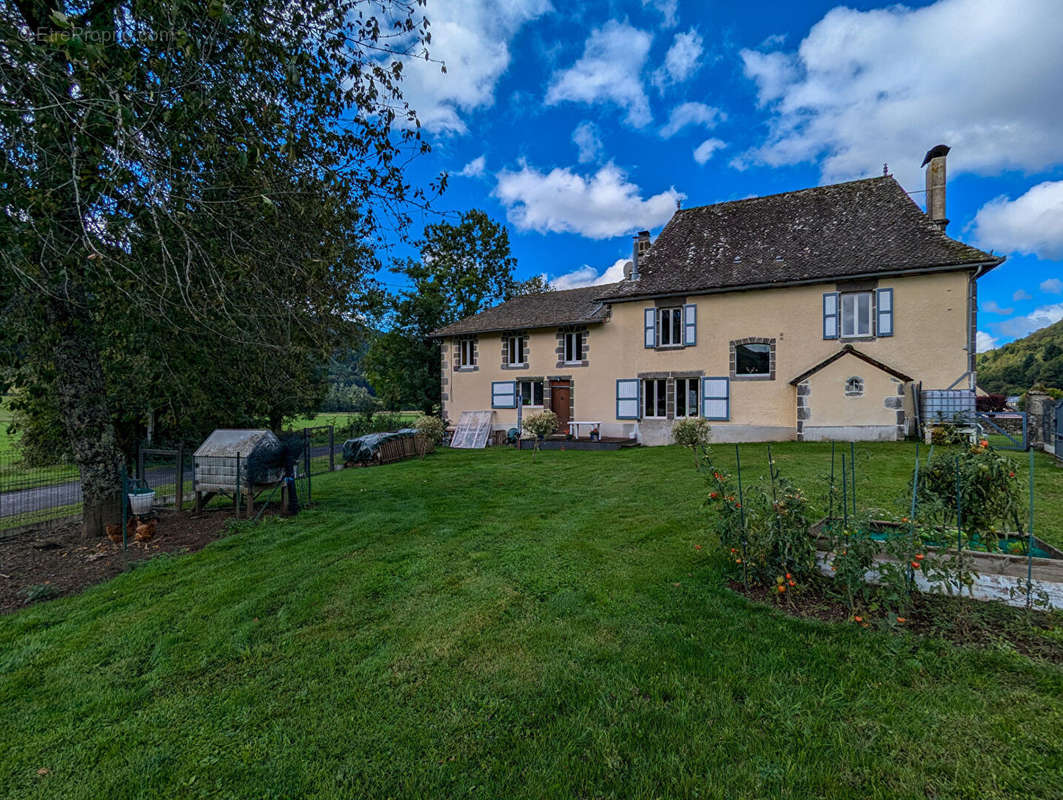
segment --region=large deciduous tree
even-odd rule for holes
[[[376,268],[369,248],[385,234],[407,224],[407,208],[425,198],[408,185],[401,165],[424,146],[400,89],[403,56],[426,56],[427,25],[414,0],[69,0],[15,0],[0,5],[0,356],[4,382],[46,397],[59,414],[84,487],[86,533],[97,534],[118,512],[120,454],[115,422],[128,407],[174,405],[184,414],[230,406],[236,414],[278,420],[315,390],[318,369],[362,310],[366,273]]]
[[[374,339],[366,358],[365,370],[374,388],[386,406],[410,405],[430,414],[440,401],[440,343],[430,337],[433,331],[517,295],[550,290],[549,286],[541,276],[522,282],[514,278],[515,259],[511,256],[508,233],[504,225],[495,222],[483,211],[474,209],[463,213],[457,223],[443,222],[427,226],[419,244],[420,258],[407,260],[392,271],[407,278],[413,287],[389,297],[388,329]]]

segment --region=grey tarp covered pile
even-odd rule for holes
[[[343,456],[345,462],[355,462],[364,463],[374,460],[380,447],[384,442],[406,438],[413,438],[419,432],[413,428],[405,428],[392,432],[374,433],[348,440],[343,443]]]

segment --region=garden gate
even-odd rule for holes
[[[976,421],[981,427],[983,432],[993,443],[996,448],[1002,450],[1016,450],[1025,451],[1029,445],[1028,417],[1026,412],[979,412],[975,414]]]

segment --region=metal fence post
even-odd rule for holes
[[[335,470],[335,443],[334,428],[333,424],[328,426],[329,440],[329,470],[330,472]]]
[[[236,477],[234,497],[235,509],[235,515],[238,520],[240,516],[240,494],[242,490],[241,481],[241,458],[240,454],[237,454],[236,459]]]
[[[178,511],[183,511],[184,481],[184,449],[183,444],[179,444],[177,452],[177,470],[175,486],[176,490],[176,507]]]
[[[122,495],[121,499],[122,515],[121,526],[122,524],[122,533],[123,551],[127,550],[127,531],[128,519],[127,514],[128,490],[127,471],[124,456],[121,468],[121,473]]]
[[[304,428],[304,460],[307,482],[307,494],[306,505],[309,506],[311,502],[311,482],[312,478],[310,445],[311,441],[308,431]]]
[[[137,470],[136,474],[137,480],[141,481],[145,479],[144,458],[144,452],[143,441],[138,444],[137,466]]]

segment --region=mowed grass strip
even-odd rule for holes
[[[314,478],[315,511],[247,527],[191,556],[159,559],[85,593],[0,618],[0,794],[11,797],[571,797],[1063,797],[1063,671],[1006,650],[971,650],[935,640],[795,619],[750,603],[723,588],[722,562],[709,552],[700,481],[685,450],[662,448],[612,452],[517,452],[502,448],[479,452],[442,451],[426,459]],[[857,472],[860,504],[902,496],[914,446],[864,445],[870,466]],[[806,487],[829,467],[829,446],[789,444],[774,447],[781,470]],[[751,470],[766,470],[765,446],[749,444],[741,453]]]

